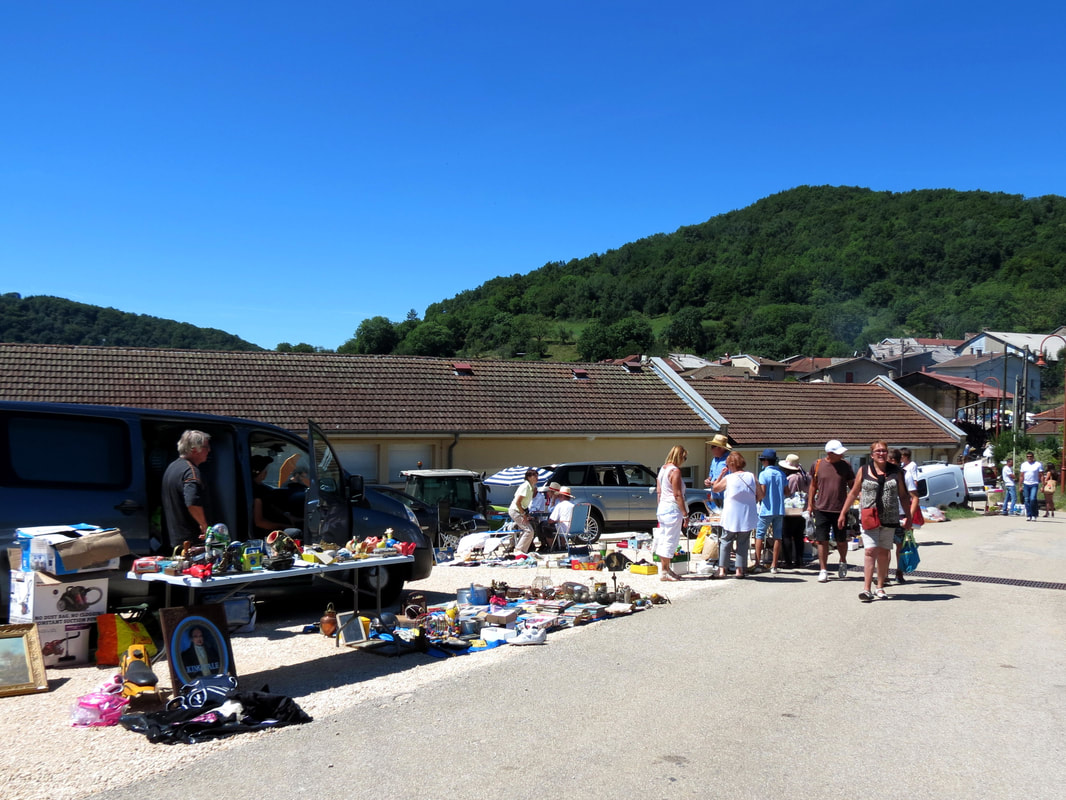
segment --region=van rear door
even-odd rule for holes
[[[22,410],[11,409],[0,412],[0,436],[5,440],[0,452],[7,454],[0,466],[3,506],[0,510],[0,526],[8,535],[17,527],[41,525],[84,523],[121,529],[131,547],[141,546],[146,551],[149,537],[148,505],[144,489],[144,464],[132,455],[141,453],[138,427],[117,414],[94,416],[89,414]],[[5,535],[5,546],[11,543]]]

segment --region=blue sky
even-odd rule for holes
[[[52,295],[226,330],[267,348],[284,341],[335,348],[352,336],[361,319],[381,314],[394,320],[497,276],[522,273],[705,220],[798,185],[853,185],[893,191],[927,188],[979,189],[1025,195],[1066,194],[1066,10],[1061,2],[776,2],[553,2],[276,2],[272,0],[195,2],[0,0],[0,291]]]

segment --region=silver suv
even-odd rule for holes
[[[540,467],[543,476],[539,488],[543,488],[553,481],[571,488],[576,503],[588,503],[591,507],[585,532],[571,534],[575,540],[591,543],[598,539],[601,531],[614,530],[650,530],[656,526],[656,473],[640,463],[624,461],[597,461],[593,462],[573,462]]]

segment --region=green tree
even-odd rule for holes
[[[396,325],[382,315],[362,320],[353,337],[338,348],[338,352],[360,354],[391,354],[401,339]]]
[[[433,322],[422,322],[409,333],[400,344],[396,351],[402,354],[439,357],[455,355],[453,335],[446,326]]]
[[[679,350],[685,350],[697,354],[707,353],[707,337],[703,325],[703,315],[700,309],[688,306],[673,314],[670,322],[663,330],[662,336],[666,343],[672,348]]]

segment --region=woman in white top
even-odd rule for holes
[[[654,553],[659,556],[662,570],[661,581],[676,581],[680,579],[680,575],[672,570],[671,562],[677,548],[683,523],[687,515],[687,509],[684,496],[684,486],[679,466],[687,459],[687,452],[682,446],[673,446],[658,474],[657,483],[658,504],[657,509],[658,531],[653,546]]]
[[[757,503],[762,499],[765,489],[756,480],[753,474],[743,471],[746,463],[740,452],[732,451],[726,461],[728,473],[713,484],[713,491],[724,492],[723,510],[721,517],[722,534],[720,538],[719,564],[718,577],[724,577],[728,565],[731,546],[735,541],[735,577],[742,578],[746,575],[750,536],[758,520]]]

